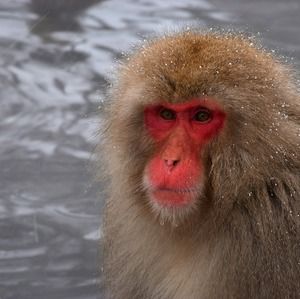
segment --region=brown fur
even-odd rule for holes
[[[299,149],[300,145],[300,98],[289,70],[267,52],[252,44],[251,40],[240,36],[212,33],[199,33],[190,31],[164,37],[150,42],[134,54],[121,66],[117,82],[112,91],[105,135],[105,147],[108,175],[111,179],[110,195],[107,203],[104,228],[105,244],[105,278],[110,296],[115,299],[172,299],[261,298],[300,298],[300,217],[299,213],[300,173]],[[228,114],[226,125],[220,135],[207,146],[204,153],[206,178],[205,183],[205,204],[175,226],[164,219],[156,219],[147,203],[142,185],[142,177],[145,166],[154,150],[152,142],[147,136],[143,124],[143,108],[146,104],[165,101],[175,103],[203,96],[215,98]]]

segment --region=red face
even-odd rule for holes
[[[146,186],[151,200],[156,206],[167,207],[185,207],[194,203],[201,193],[203,182],[203,163],[201,159],[201,152],[204,145],[215,137],[222,128],[224,123],[225,114],[217,103],[210,99],[200,99],[192,100],[186,103],[176,104],[160,104],[145,107],[144,116],[145,125],[150,135],[154,139],[156,146],[156,153],[147,165],[144,180]]]

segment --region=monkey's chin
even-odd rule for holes
[[[197,199],[199,195],[198,190],[192,189],[178,189],[159,188],[149,191],[149,197],[152,210],[159,220],[160,224],[170,223],[173,226],[177,226],[181,224],[196,208]]]

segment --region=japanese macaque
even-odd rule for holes
[[[253,40],[239,35],[185,31],[153,40],[130,56],[120,67],[118,78],[111,91],[111,100],[108,108],[105,138],[106,167],[110,182],[109,197],[106,208],[104,226],[105,255],[104,272],[108,297],[115,299],[165,299],[300,298],[300,158],[300,97],[291,72],[267,51],[254,44]]]

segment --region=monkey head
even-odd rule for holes
[[[290,85],[290,75],[269,53],[254,46],[252,40],[235,35],[201,34],[191,32],[184,33],[152,41],[140,51],[133,55],[121,66],[117,84],[113,89],[109,115],[107,149],[111,158],[109,162],[112,180],[112,186],[121,184],[126,195],[131,194],[132,202],[160,218],[175,223],[194,217],[201,218],[212,210],[220,215],[228,213],[236,203],[241,204],[258,190],[253,190],[253,182],[260,181],[264,184],[272,184],[272,176],[281,177],[280,169],[294,163],[293,155],[297,155],[297,149],[292,147],[298,126],[287,124],[286,116],[290,115],[290,121],[295,113],[290,110],[289,103],[295,95]]]

